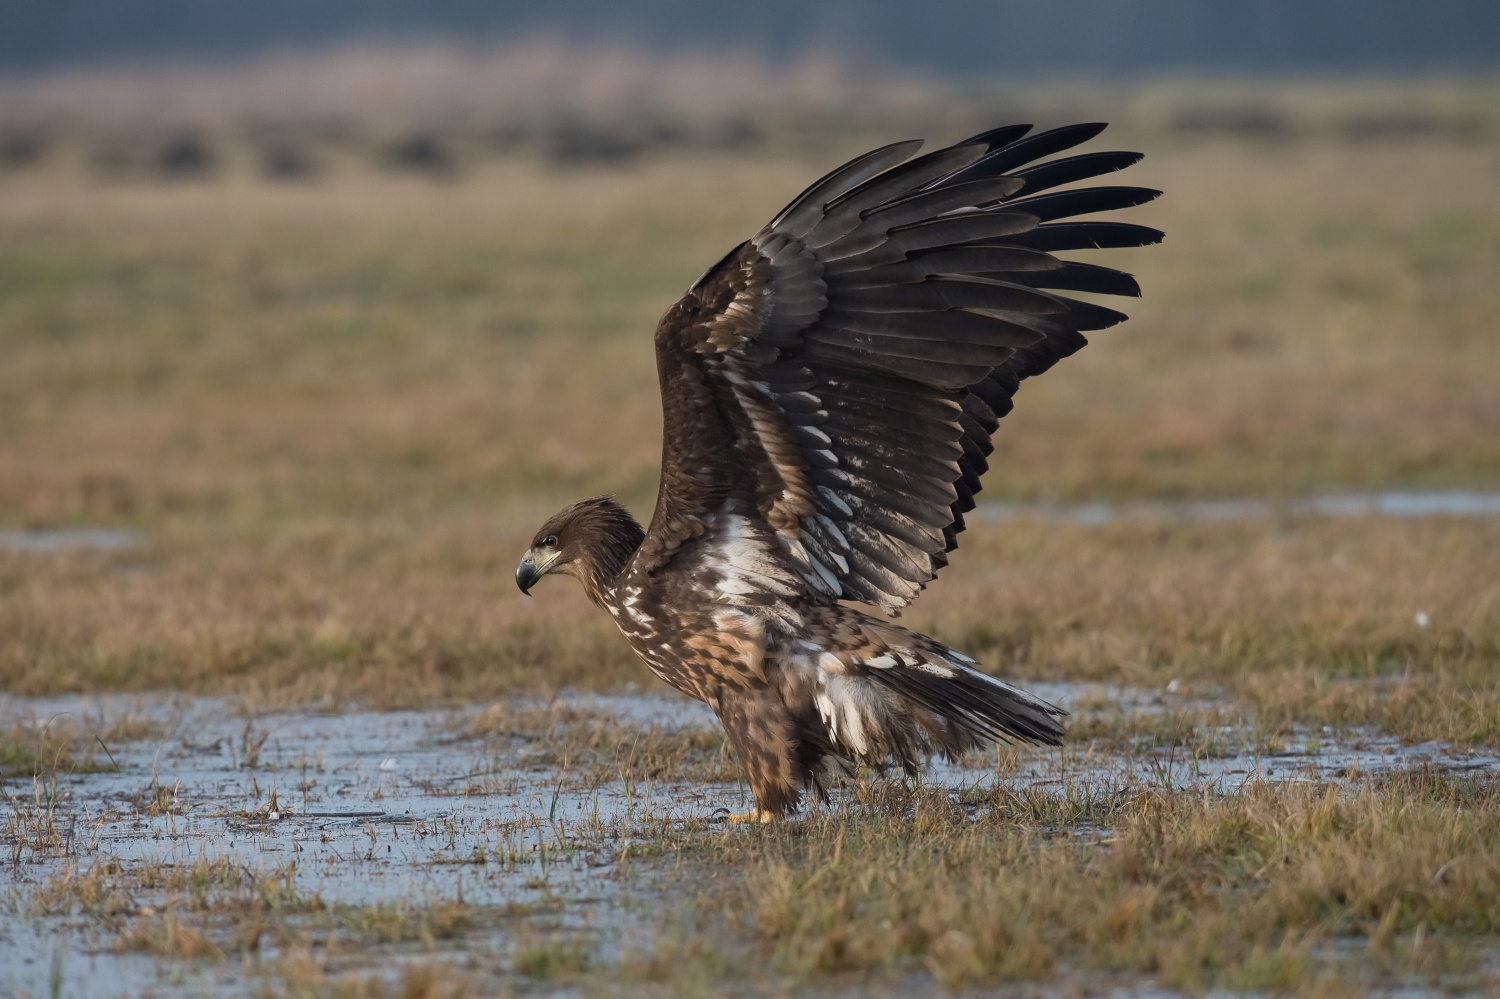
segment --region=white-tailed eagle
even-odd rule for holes
[[[873,604],[894,616],[945,566],[986,472],[992,437],[1020,383],[1087,344],[1082,332],[1113,326],[1126,316],[1058,291],[1138,296],[1136,280],[1115,269],[1057,259],[1055,251],[1155,244],[1161,231],[1109,221],[1057,221],[1142,204],[1160,192],[1121,186],[1054,189],[1128,167],[1141,155],[1111,150],[1040,161],[1099,135],[1103,124],[1080,124],[1031,135],[1026,124],[999,128],[916,158],[920,141],[899,142],[862,155],[813,184],[757,234],[714,264],[663,317],[654,337],[665,424],[659,494],[649,529],[607,496],[586,499],[557,513],[539,529],[515,574],[523,593],[552,571],[575,576],[657,676],[714,709],[746,772],[756,807],[743,818],[763,819],[795,811],[804,789],[821,793],[831,777],[853,764],[912,769],[932,750],[951,756],[1001,739],[1058,744],[1064,711],[981,671],[970,657],[843,602]]]

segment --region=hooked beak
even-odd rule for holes
[[[515,578],[518,586],[522,593],[529,596],[529,591],[546,573],[552,559],[548,558],[544,561],[539,563],[537,553],[532,550],[528,550],[516,568]]]

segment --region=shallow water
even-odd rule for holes
[[[1250,498],[1211,500],[1100,502],[1076,504],[981,502],[969,516],[978,521],[1001,521],[1019,518],[1056,520],[1086,525],[1100,525],[1123,521],[1162,521],[1182,523],[1259,520],[1281,517],[1312,517],[1345,518],[1371,516],[1409,518],[1437,516],[1458,517],[1481,517],[1500,516],[1500,492],[1470,491],[1391,491],[1368,493],[1337,493],[1283,500]]]
[[[79,917],[30,918],[19,900],[70,865],[110,856],[126,864],[228,857],[252,869],[289,875],[298,895],[348,907],[399,901],[419,906],[458,900],[481,906],[525,905],[562,900],[571,917],[624,926],[629,894],[615,873],[621,857],[629,855],[637,817],[680,823],[747,806],[739,786],[591,781],[529,766],[527,745],[518,739],[500,747],[454,736],[460,718],[441,712],[270,715],[236,719],[220,701],[198,699],[129,703],[130,709],[162,721],[168,734],[152,741],[108,748],[120,769],[61,777],[59,807],[70,830],[68,850],[36,854],[15,843],[0,844],[10,866],[11,912],[0,919],[0,984],[45,996],[60,952],[65,995],[134,995],[148,987],[163,995],[238,994],[252,989],[252,969],[109,952],[111,941]],[[61,713],[100,721],[125,711],[126,699],[0,699],[0,716],[40,726]],[[642,725],[676,719],[682,708],[671,700],[617,699],[610,704]],[[11,778],[6,788],[21,801],[32,795],[31,781]],[[165,798],[170,810],[152,806]]]
[[[469,738],[463,734],[477,712],[285,713],[245,718],[215,699],[0,698],[0,721],[36,729],[70,716],[97,731],[126,713],[153,719],[160,730],[149,740],[107,747],[119,768],[59,777],[55,810],[65,834],[62,847],[38,851],[15,837],[0,843],[8,905],[0,910],[0,988],[59,995],[246,995],[260,988],[260,965],[178,960],[113,949],[120,925],[82,914],[40,916],[30,900],[48,879],[108,857],[126,866],[220,858],[284,879],[304,898],[317,897],[330,907],[400,902],[416,906],[458,901],[484,907],[534,907],[554,924],[598,930],[601,954],[617,953],[651,923],[639,913],[658,910],[683,890],[664,879],[671,862],[654,858],[652,829],[708,820],[718,809],[744,810],[750,803],[738,783],[626,782],[538,764],[538,745],[521,738]],[[1437,743],[1403,747],[1392,738],[1304,733],[1273,752],[1238,752],[1195,760],[1175,750],[1114,755],[1077,748],[1024,753],[1015,769],[933,763],[922,780],[954,791],[996,781],[1039,789],[1068,788],[1110,793],[1146,786],[1237,788],[1250,780],[1324,780],[1423,764],[1461,770],[1500,770],[1494,753],[1465,753]],[[715,724],[706,706],[680,698],[578,695],[566,704],[634,727],[691,728]],[[1091,712],[1147,713],[1183,707],[1174,694],[1086,685],[1035,683],[1027,688],[1081,715]],[[514,943],[514,928],[479,927],[437,954],[501,953]],[[32,780],[10,778],[5,787],[21,808],[34,800]],[[134,891],[131,919],[162,905],[164,894]],[[380,950],[382,968],[399,967],[400,945]],[[1224,746],[1248,745],[1247,734],[1226,731]],[[259,959],[279,956],[269,933]]]
[[[75,550],[116,550],[134,547],[144,543],[147,537],[138,530],[105,528],[71,528],[59,529],[44,528],[40,529],[0,529],[0,549],[21,552],[55,552]]]
[[[1066,787],[1106,794],[1145,786],[1179,790],[1204,789],[1231,793],[1252,782],[1319,782],[1400,771],[1424,766],[1457,772],[1500,772],[1500,754],[1492,750],[1460,749],[1438,740],[1405,746],[1395,737],[1358,731],[1302,730],[1266,745],[1245,728],[1226,724],[1207,734],[1215,737],[1215,752],[1195,754],[1186,748],[1158,747],[1123,753],[1103,751],[1073,742],[1056,749],[1025,749],[1013,775],[935,759],[929,763],[923,780],[946,788],[972,787],[999,780],[1035,789]],[[1191,701],[1167,692],[1089,684],[1030,682],[1021,687],[1073,713],[1072,721],[1091,716],[1122,716],[1212,708],[1209,702]]]
[[[973,522],[995,522],[1021,518],[1054,520],[1087,525],[1100,525],[1123,521],[1162,521],[1184,523],[1318,517],[1343,518],[1370,516],[1408,518],[1437,516],[1454,517],[1500,517],[1500,491],[1386,491],[1382,492],[1347,492],[1278,500],[1247,498],[1210,500],[1094,502],[1077,504],[981,502],[967,517]],[[0,550],[43,553],[83,550],[111,551],[146,545],[149,535],[134,529],[86,527],[21,529],[0,528]]]

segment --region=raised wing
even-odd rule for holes
[[[1082,334],[1126,319],[1120,312],[1058,294],[1064,290],[1138,296],[1135,279],[1114,269],[1056,259],[1054,251],[1158,243],[1159,230],[1113,222],[1056,220],[1143,204],[1160,192],[1130,187],[1054,188],[1125,168],[1141,159],[1135,152],[1099,152],[1032,163],[1097,136],[1104,124],[1081,124],[1027,136],[1030,126],[1009,126],[913,159],[920,142],[895,143],[859,157],[815,183],[756,235],[711,268],[663,318],[655,335],[665,419],[661,492],[641,557],[659,565],[718,517],[755,516],[772,530],[789,567],[815,598],[870,601],[892,613],[912,600],[946,562],[985,472],[993,434],[1020,382],[1087,344]]]

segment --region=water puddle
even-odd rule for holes
[[[998,522],[1022,518],[1062,521],[1084,525],[1102,525],[1122,521],[1160,521],[1186,523],[1320,517],[1345,518],[1372,516],[1406,518],[1431,517],[1500,517],[1500,491],[1389,491],[1334,493],[1310,497],[1275,500],[1252,498],[1210,500],[1094,502],[1074,504],[982,502],[967,516],[971,521]],[[118,528],[83,527],[22,529],[0,528],[0,552],[49,553],[72,551],[114,551],[142,546],[148,539],[143,531]]]
[[[79,550],[111,551],[135,547],[145,542],[145,535],[137,530],[106,528],[66,528],[62,529],[0,529],[0,550],[45,553]]]
[[[649,915],[693,890],[673,878],[674,845],[687,832],[707,830],[718,810],[748,808],[746,793],[706,748],[651,777],[643,754],[669,752],[672,743],[712,745],[714,722],[706,707],[680,698],[579,695],[553,703],[518,701],[473,711],[238,715],[230,703],[214,699],[0,698],[0,721],[20,744],[67,724],[100,737],[86,772],[60,770],[55,779],[7,778],[0,860],[9,863],[0,918],[0,984],[36,995],[248,995],[261,991],[263,970],[286,953],[285,940],[357,973],[394,973],[404,955],[509,955],[546,928],[592,931],[605,962],[651,929]],[[1500,771],[1500,756],[1356,734],[1306,733],[1270,746],[1228,725],[1204,734],[1214,752],[1121,743],[1022,754],[1015,765],[933,763],[922,780],[958,792],[994,780],[1045,791],[1064,785],[1110,793],[1147,786],[1233,790],[1252,780],[1325,780],[1423,765],[1466,771]],[[1088,685],[1039,683],[1029,689],[1074,710],[1074,720],[1167,717],[1183,708],[1174,695]],[[243,958],[226,958],[213,942],[236,935]],[[464,931],[445,936],[443,918],[461,920]],[[566,723],[587,738],[555,736]],[[694,766],[716,779],[684,779]],[[370,939],[386,941],[372,962]],[[614,745],[613,758],[589,748]]]
[[[1250,498],[1213,500],[1099,502],[1076,504],[981,502],[968,518],[992,522],[1023,518],[1063,521],[1084,525],[1101,525],[1123,521],[1161,521],[1184,523],[1260,520],[1282,517],[1349,518],[1371,516],[1409,518],[1437,516],[1456,517],[1481,517],[1500,516],[1500,492],[1464,491],[1389,491],[1369,493],[1339,493],[1294,499],[1272,500]]]
[[[0,843],[0,858],[10,862],[7,907],[0,914],[0,981],[35,995],[244,994],[256,991],[255,969],[228,962],[181,960],[137,951],[120,932],[121,918],[100,918],[74,903],[48,915],[34,901],[99,861],[118,869],[237,868],[232,881],[273,883],[290,910],[312,901],[346,919],[393,918],[391,907],[418,910],[444,904],[514,914],[532,911],[569,921],[628,929],[635,891],[650,891],[650,879],[616,877],[635,852],[648,859],[659,852],[660,830],[704,823],[718,810],[749,807],[737,782],[625,782],[587,769],[536,765],[534,740],[500,734],[481,740],[465,736],[466,716],[429,712],[233,716],[223,702],[202,699],[155,702],[54,698],[0,700],[0,719],[26,734],[74,718],[101,732],[120,714],[157,729],[151,738],[107,746],[90,773],[60,774],[55,783],[12,777],[5,781],[11,821]],[[705,723],[709,717],[683,717],[682,703],[653,698],[581,699],[580,711],[611,709],[634,724]],[[147,922],[161,910],[166,893],[136,885],[119,904],[116,915]],[[469,940],[503,946],[505,932],[469,934]],[[270,960],[278,954],[268,931],[259,955]]]
[[[1301,727],[1289,736],[1267,737],[1242,725],[1203,723],[1205,717],[1212,719],[1213,703],[1183,699],[1169,693],[1089,684],[1031,683],[1023,687],[1073,712],[1069,720],[1075,739],[1055,750],[1027,752],[1015,774],[996,776],[1036,789],[1063,784],[1084,789],[1149,786],[1175,790],[1209,790],[1228,793],[1256,781],[1326,782],[1428,767],[1454,772],[1500,772],[1500,754],[1491,749],[1458,748],[1440,740],[1405,746],[1393,735]],[[928,779],[950,786],[972,769],[935,760]],[[1102,738],[1098,721],[1111,722],[1125,734]],[[1153,717],[1177,722],[1175,734],[1171,724],[1138,724]],[[1086,742],[1078,737],[1084,733],[1096,736]]]

